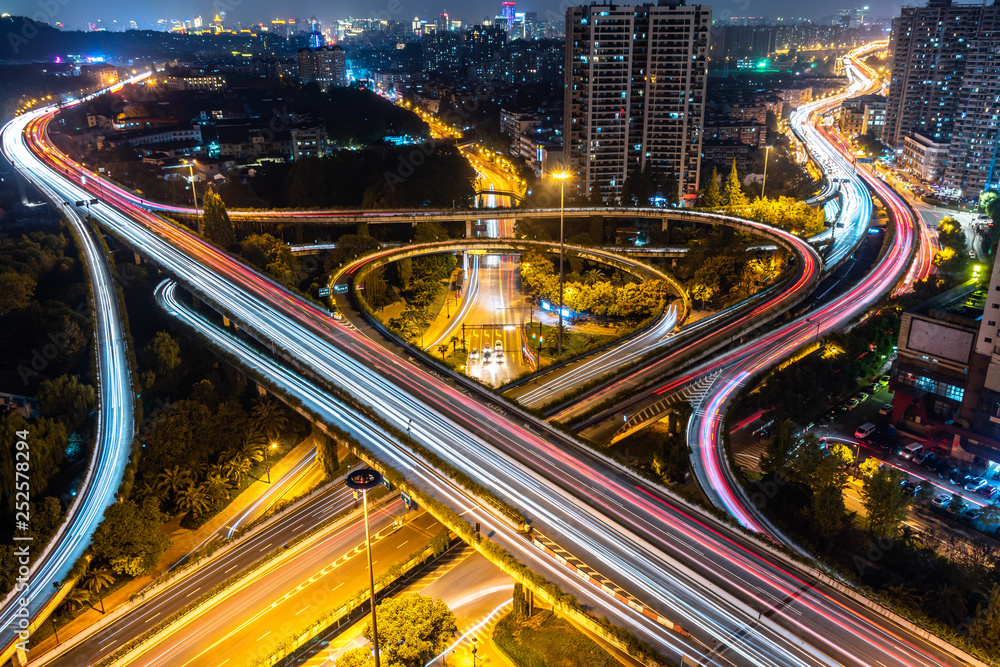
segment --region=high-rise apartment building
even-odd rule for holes
[[[316,82],[325,90],[332,86],[347,86],[346,54],[343,48],[338,45],[323,47],[316,49],[300,49],[297,53],[297,61],[300,79],[303,83]]]
[[[964,110],[963,81],[975,45],[989,36],[979,34],[982,26],[993,23],[995,19],[983,22],[985,18],[996,13],[996,7],[981,5],[953,5],[951,0],[930,0],[926,7],[903,7],[900,16],[893,19],[890,46],[891,75],[883,140],[892,147],[900,148],[906,136],[918,133],[938,144],[951,139],[957,116]]]
[[[630,6],[603,5],[569,8],[566,20],[566,88],[564,104],[564,143],[566,159],[577,174],[578,187],[588,195],[598,189],[606,201],[620,198],[625,178],[631,173],[648,165],[655,174],[676,176],[681,195],[698,189],[704,119],[708,38],[712,9],[701,5],[685,6],[678,1],[662,0],[656,5]]]

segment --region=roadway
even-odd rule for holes
[[[762,546],[716,523],[531,417],[489,402],[403,359],[392,356],[267,279],[252,272],[191,235],[139,210],[109,191],[110,206],[96,211],[102,223],[127,239],[209,301],[217,304],[283,354],[325,381],[341,386],[401,431],[409,427],[420,443],[467,471],[478,482],[519,503],[541,530],[649,605],[685,624],[694,638],[681,638],[631,609],[593,591],[580,597],[672,655],[683,652],[721,664],[863,664],[877,659],[885,664],[957,664],[928,642],[834,592],[808,583]],[[464,513],[469,507],[451,484],[408,462],[398,446],[382,444],[374,451],[419,483],[426,478],[433,493]],[[297,373],[281,375],[280,385],[331,420],[330,399],[314,389]],[[68,196],[84,192],[26,152],[16,156],[38,178],[52,183]],[[45,144],[45,118],[31,114],[16,120],[16,130],[26,129],[35,145]],[[499,541],[505,544],[526,543],[493,520]],[[534,567],[539,564],[538,550],[524,546],[513,551]],[[369,442],[385,436],[359,423]],[[346,425],[354,415],[337,412],[335,418]],[[77,167],[50,153],[64,170]],[[244,351],[246,363],[266,363]],[[567,574],[553,579],[562,583],[577,577]],[[277,378],[280,368],[267,367]],[[713,645],[726,646],[721,655]]]
[[[47,653],[55,647],[54,637],[48,637],[31,651],[32,664],[54,664],[68,667],[89,664],[117,650],[133,639],[260,558],[328,518],[353,507],[355,502],[347,487],[340,486],[316,495],[306,503],[295,506],[256,533],[246,536],[238,549],[220,555],[165,589],[149,593],[137,602],[135,607],[121,614],[89,636],[77,638],[62,636],[57,658]],[[398,500],[387,507],[384,518],[381,510],[375,525],[378,530],[405,509]],[[357,533],[358,524],[356,515],[342,530],[333,533],[322,542],[328,544]],[[360,527],[363,536],[363,523]]]
[[[80,250],[92,298],[98,400],[92,454],[85,477],[61,525],[49,542],[33,560],[21,588],[16,588],[5,597],[0,608],[0,647],[8,647],[20,627],[15,627],[15,613],[22,614],[25,609],[35,625],[40,624],[53,609],[58,585],[64,584],[71,568],[83,554],[107,507],[113,503],[130,453],[134,430],[134,396],[122,315],[108,257],[96,232],[75,208],[63,204],[60,195],[47,184],[27,175],[28,181],[38,188],[42,195],[55,202],[70,226]],[[24,150],[23,137],[18,128],[7,125],[0,137],[0,146],[6,158],[20,171],[15,155]]]
[[[350,524],[290,555],[270,563],[207,607],[185,616],[184,621],[131,652],[125,664],[171,667],[190,667],[198,665],[249,665],[271,653],[284,641],[298,634],[328,612],[346,604],[357,592],[368,589],[368,565],[366,556],[364,522],[357,516]],[[406,509],[397,500],[389,507],[375,512],[371,519],[373,571],[377,577],[418,550],[426,547],[433,536],[443,529],[427,512],[406,519],[402,527],[395,527],[392,520]]]

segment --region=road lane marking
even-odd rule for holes
[[[310,606],[305,606],[297,612],[296,613],[295,615],[299,615],[300,614],[310,608],[308,607]]]
[[[402,547],[403,546],[408,543],[408,540],[405,541],[401,543],[396,547],[397,549]]]
[[[265,632],[262,636],[257,639],[258,642],[271,633],[270,629],[269,631]]]

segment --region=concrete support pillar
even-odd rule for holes
[[[473,221],[469,218],[466,222],[466,238],[473,238],[473,234],[472,230],[473,226]]]
[[[142,261],[141,257],[139,253],[134,251],[133,253],[134,257],[134,261],[135,265],[141,265]]]
[[[223,322],[223,326],[227,328],[230,326],[230,320],[225,316],[222,317]]]

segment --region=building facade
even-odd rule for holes
[[[347,85],[346,52],[338,44],[330,47],[321,47],[317,49],[300,49],[297,53],[297,60],[300,80],[304,83],[316,82],[324,90],[333,87],[342,87]]]
[[[882,136],[884,143],[898,150],[903,149],[907,138],[918,134],[933,143],[949,145],[947,161],[936,177],[956,196],[974,198],[984,189],[996,187],[995,158],[997,135],[997,105],[1000,101],[1000,70],[997,58],[1000,36],[997,31],[1000,9],[994,4],[954,4],[949,0],[929,0],[927,7],[903,7],[900,16],[893,20],[890,48],[891,77],[887,100],[886,120]]]
[[[578,189],[588,195],[598,188],[606,200],[619,199],[627,175],[649,164],[654,172],[676,175],[681,195],[698,190],[704,122],[708,36],[711,20],[710,7],[661,0],[660,4],[640,6],[595,5],[567,9],[564,120],[565,157],[577,174]]]
[[[902,165],[921,179],[928,182],[935,182],[942,176],[948,159],[949,143],[936,143],[918,133],[914,135],[905,137],[900,161]]]

